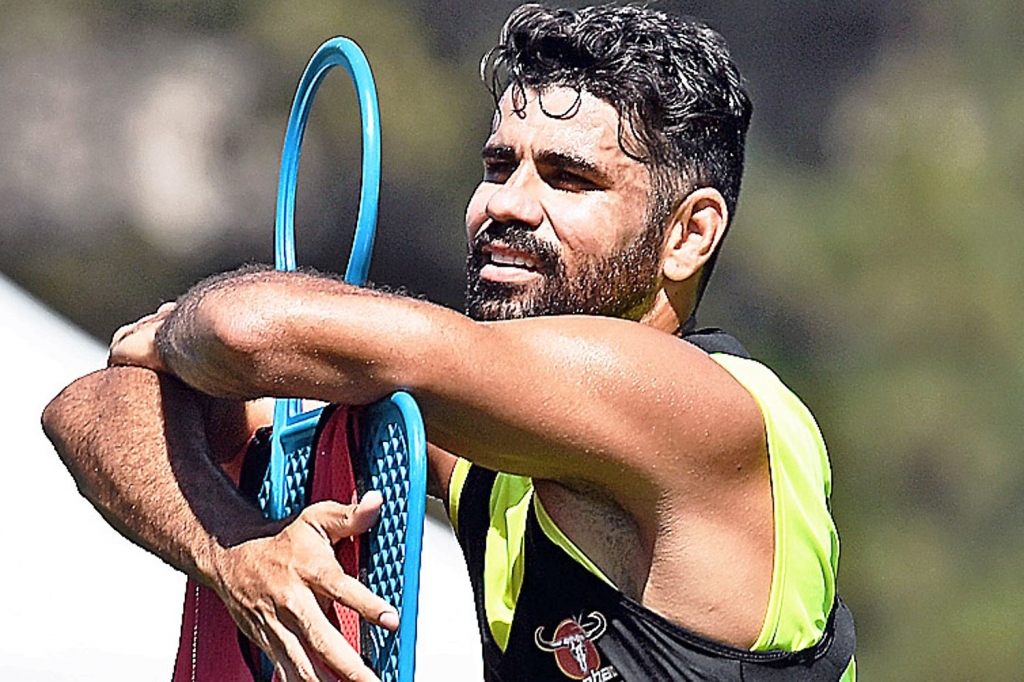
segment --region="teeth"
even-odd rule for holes
[[[536,265],[534,260],[520,255],[513,256],[491,252],[490,257],[492,262],[501,265],[510,265],[529,268],[535,268]]]

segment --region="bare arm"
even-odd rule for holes
[[[729,476],[750,470],[749,460],[763,456],[763,428],[758,408],[749,394],[705,354],[665,334],[633,322],[591,317],[538,318],[480,325],[447,309],[404,298],[371,294],[334,281],[295,274],[264,272],[239,276],[185,297],[157,334],[162,362],[186,382],[212,394],[246,398],[267,394],[310,397],[351,404],[369,403],[399,388],[411,390],[423,407],[432,443],[490,467],[556,481],[595,484],[624,502],[664,491],[666,485],[685,488],[688,480],[706,489],[709,475]]]
[[[705,353],[663,332],[634,322],[585,316],[548,317],[480,324],[452,311],[415,300],[369,293],[332,280],[291,273],[240,274],[188,293],[156,332],[160,354],[143,342],[143,352],[126,352],[120,361],[163,367],[204,392],[243,399],[261,395],[300,396],[351,404],[370,403],[399,388],[409,390],[421,404],[436,457],[430,457],[441,494],[451,468],[450,451],[493,469],[533,476],[538,495],[558,526],[629,594],[683,624],[715,638],[745,646],[754,641],[761,626],[772,572],[772,504],[764,424],[755,398]],[[726,599],[722,585],[752,597],[744,600]],[[618,529],[619,544],[606,542],[611,529]]]
[[[81,493],[128,538],[160,556],[174,567],[202,579],[213,574],[213,556],[219,539],[227,546],[271,532],[258,510],[242,499],[206,453],[211,450],[205,433],[201,397],[178,382],[138,368],[115,368],[89,375],[72,384],[49,404],[43,414],[43,427],[75,479]],[[144,485],[122,479],[133,470]]]
[[[316,601],[321,596],[348,603],[375,622],[394,610],[342,573],[333,556],[332,543],[366,530],[374,522],[380,499],[365,500],[358,508],[329,502],[311,506],[290,524],[267,524],[258,510],[242,499],[211,459],[211,447],[204,428],[208,408],[237,417],[238,409],[227,403],[213,403],[177,381],[140,368],[113,368],[90,375],[70,385],[44,411],[43,426],[84,496],[125,536],[218,591],[242,629],[272,656],[286,679],[374,679],[324,616]],[[310,658],[304,647],[319,655]]]

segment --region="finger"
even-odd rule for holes
[[[176,302],[165,302],[159,306],[157,310],[153,313],[147,314],[132,322],[119,327],[114,334],[109,345],[113,347],[126,336],[142,325],[155,319],[166,317],[177,306]]]
[[[371,591],[356,579],[344,573],[340,566],[332,560],[318,564],[303,578],[320,593],[355,610],[368,620],[389,630],[398,629],[399,617],[394,607]],[[332,544],[369,530],[378,519],[383,498],[378,491],[367,491],[357,505],[344,505],[331,501],[323,501],[306,508],[302,513],[306,520],[327,536]]]
[[[325,536],[332,545],[346,538],[362,534],[371,528],[378,518],[383,499],[378,491],[368,491],[357,505],[345,505],[330,500],[318,502],[304,509],[300,516]]]
[[[358,669],[351,670],[348,674],[331,669],[328,665],[324,663],[318,655],[311,653],[311,660],[318,678],[317,679],[327,680],[331,682],[380,682],[379,679],[371,669],[367,667],[363,659],[353,650],[354,657],[358,659]]]
[[[112,347],[116,345],[124,335],[126,332],[126,325],[118,328],[114,333],[107,347]]]
[[[355,682],[365,682],[374,681],[378,679],[365,664],[357,652],[328,619],[312,594],[307,593],[280,608],[279,616],[283,624],[297,636],[297,641],[307,648],[306,657],[319,675],[328,674],[323,679],[333,680],[340,674],[344,680]]]
[[[383,496],[379,491],[371,490],[365,493],[357,506],[356,515],[365,514],[371,516],[370,525],[376,522],[379,516],[379,512],[383,504]]]
[[[164,317],[177,305],[173,303],[165,303],[160,306],[156,312],[145,315],[134,321],[119,327],[114,334],[111,340],[110,346],[114,345],[142,325],[158,317]]]
[[[108,357],[108,365],[134,365],[146,367],[158,371],[165,371],[164,366],[150,339],[141,334],[129,334],[110,349]]]
[[[336,673],[330,670],[327,666],[320,662],[317,656],[313,655],[311,659],[316,674],[318,679],[327,680],[331,682],[335,682],[340,681],[344,682],[345,678],[341,677]]]
[[[254,642],[270,659],[274,667],[273,682],[288,682],[307,679],[321,679],[316,677],[303,676],[302,667],[315,668],[313,662],[300,645],[296,649],[294,644],[288,644],[293,640],[298,641],[290,631],[274,616],[257,611],[252,613],[230,609],[232,617],[240,629],[250,641]],[[333,680],[331,676],[322,679]]]
[[[346,574],[333,558],[310,566],[308,573],[301,576],[317,593],[353,609],[368,621],[394,631],[399,626],[399,617],[396,608],[374,593],[356,578]]]
[[[117,329],[114,334],[109,345],[112,348],[122,341],[122,340],[136,328],[138,322],[133,322],[122,326]]]
[[[155,343],[155,334],[162,324],[164,316],[155,315],[150,318],[138,322],[111,346],[108,357],[108,365],[136,365],[146,367],[161,372],[167,372]]]
[[[270,651],[267,652],[274,663],[276,676],[280,682],[300,682],[330,680],[331,678],[322,678],[317,675],[311,658],[295,634],[279,622],[271,629],[272,633]]]
[[[108,366],[114,366],[123,364],[127,364],[127,356],[125,352],[125,348],[133,330],[129,330],[128,332],[113,340],[109,348],[107,362]]]
[[[304,659],[309,661],[312,671],[308,673],[304,663],[298,663],[290,659],[295,654],[290,654],[283,643],[272,649],[274,653],[268,654],[274,662],[275,668],[275,682],[288,682],[294,680],[315,680],[319,682],[380,682],[373,672],[367,668],[360,657],[353,650],[353,656],[357,661],[347,664],[348,674],[343,672],[330,669],[315,652],[311,652],[310,648],[302,646],[300,641],[296,639],[299,647],[303,649]],[[346,641],[344,646],[349,646]]]
[[[297,673],[294,672],[294,666],[287,666],[275,663],[274,668],[274,675],[271,682],[289,682],[298,679]]]

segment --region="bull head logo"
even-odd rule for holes
[[[540,650],[553,653],[560,670],[568,677],[578,680],[586,678],[590,672],[600,667],[600,656],[593,642],[603,634],[606,628],[606,618],[600,613],[595,611],[590,613],[585,621],[581,623],[574,618],[565,619],[556,627],[553,638],[546,641],[543,635],[544,627],[539,627],[535,632],[535,644]]]

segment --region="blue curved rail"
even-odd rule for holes
[[[399,391],[367,407],[360,418],[360,455],[366,458],[370,489],[379,490],[384,498],[381,517],[369,535],[370,557],[366,569],[368,587],[399,609],[400,627],[394,634],[369,625],[369,651],[364,652],[383,682],[412,682],[414,673],[419,574],[426,492],[426,439],[422,417],[413,397]],[[365,284],[372,254],[378,210],[381,166],[379,105],[371,69],[361,49],[349,38],[339,37],[327,41],[314,54],[301,77],[289,118],[282,155],[275,225],[275,263],[277,270],[295,271],[294,207],[301,147],[313,99],[328,70],[341,65],[350,74],[356,90],[362,121],[362,180],[358,215],[352,250],[345,274],[345,282],[359,286]],[[258,498],[268,517],[279,520],[299,511],[305,502],[315,429],[322,410],[302,411],[302,400],[280,399],[276,400],[270,463]]]

